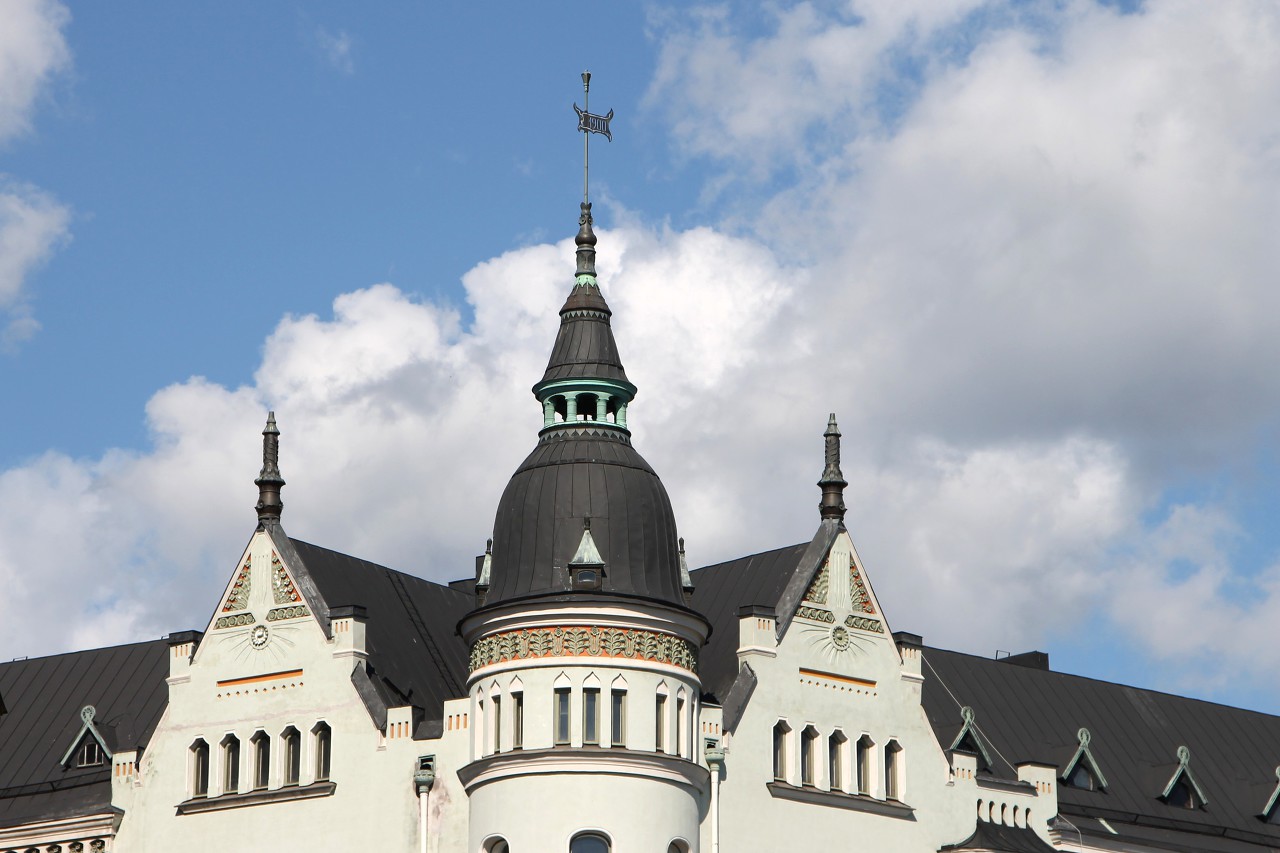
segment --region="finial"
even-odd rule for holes
[[[255,483],[259,488],[259,499],[256,508],[260,524],[279,521],[283,506],[280,494],[281,489],[285,484],[278,467],[279,442],[279,433],[272,410],[269,414],[263,433],[263,466]]]
[[[611,134],[609,123],[614,114],[612,108],[607,115],[597,115],[589,113],[589,90],[591,75],[589,71],[584,71],[581,76],[584,88],[584,107],[580,109],[574,104],[574,109],[579,119],[578,130],[584,133],[584,189],[583,204],[589,203],[589,138],[591,133],[600,133],[611,141]]]
[[[485,552],[480,561],[480,565],[477,574],[476,591],[477,595],[483,597],[487,592],[491,582],[492,560],[492,551],[493,539],[487,539]]]
[[[843,476],[840,466],[840,441],[841,435],[836,422],[835,414],[831,412],[827,427],[824,433],[825,445],[825,467],[818,484],[822,490],[822,497],[820,505],[820,518],[843,521],[846,510],[843,497],[844,488],[848,485]]]
[[[678,540],[679,565],[682,589],[685,594],[686,604],[693,591],[694,587],[688,567],[685,548],[685,539],[681,536]]]
[[[597,242],[597,238],[593,230],[593,220],[590,202],[583,202],[580,206],[581,210],[579,219],[580,229],[575,239],[576,247],[576,270],[575,274],[577,283],[584,286],[594,284],[596,275],[595,260],[595,246]],[[585,275],[589,280],[583,279]]]

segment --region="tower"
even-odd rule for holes
[[[701,808],[710,777],[699,761],[696,731],[701,690],[696,661],[709,629],[703,617],[687,607],[676,526],[668,496],[658,476],[633,447],[625,415],[637,389],[626,377],[610,325],[611,311],[598,286],[591,205],[582,202],[574,284],[560,312],[561,323],[545,373],[533,389],[545,416],[536,447],[512,476],[498,505],[491,544],[476,592],[481,605],[461,622],[460,630],[470,649],[471,761],[459,773],[470,799],[470,850],[530,849],[599,853],[613,849],[696,851]]]

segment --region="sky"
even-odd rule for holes
[[[262,422],[273,408],[281,428],[286,530],[293,536],[438,581],[471,575],[505,482],[534,444],[542,413],[528,389],[541,375],[571,278],[583,155],[571,104],[582,103],[580,71],[592,70],[591,111],[615,110],[612,142],[593,138],[591,162],[601,278],[628,373],[641,391],[627,414],[637,446],[664,479],[694,566],[809,540],[815,531],[826,414],[840,419],[849,528],[892,628],[977,655],[1045,649],[1056,669],[1280,714],[1280,455],[1280,288],[1280,8],[1273,3],[920,0],[827,3],[383,4],[230,2],[205,6],[0,0],[0,540],[0,659],[131,641],[204,626],[253,529]]]

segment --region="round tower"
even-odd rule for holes
[[[706,620],[686,606],[689,591],[670,502],[660,479],[632,445],[625,415],[637,389],[626,377],[610,325],[611,312],[597,284],[591,206],[582,203],[575,283],[560,312],[561,324],[546,371],[533,390],[545,416],[536,447],[514,473],[501,498],[477,591],[480,604],[459,626],[470,648],[471,761],[460,773],[470,799],[470,850],[598,852],[617,850],[697,851],[701,809],[710,778],[699,760],[697,657],[709,630]]]

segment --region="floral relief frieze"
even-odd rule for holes
[[[653,631],[595,626],[531,628],[502,632],[481,638],[472,647],[470,658],[470,672],[489,665],[510,661],[548,657],[609,657],[635,659],[669,664],[697,673],[697,650],[692,643],[672,635]]]
[[[803,618],[825,623],[833,623],[835,618],[833,613],[828,610],[820,608],[805,606],[800,606],[797,611],[797,616]]]
[[[296,605],[292,606],[276,608],[269,611],[266,617],[266,621],[270,622],[301,617],[309,615],[309,611],[306,605]]]
[[[219,617],[214,624],[215,629],[220,629],[232,627],[238,627],[253,624],[255,619],[251,612],[245,612],[227,616]]]
[[[844,624],[849,628],[880,633],[884,631],[883,625],[879,620],[850,615],[845,619]]]

